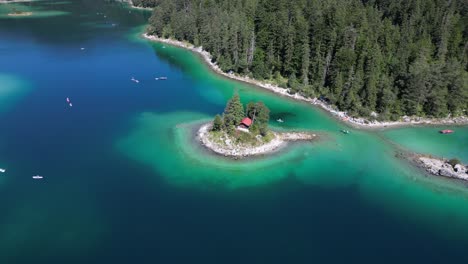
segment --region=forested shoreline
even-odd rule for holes
[[[397,0],[393,1],[375,0],[298,0],[294,1],[276,0],[247,0],[241,1],[211,0],[139,0],[146,6],[155,6],[147,32],[161,37],[187,41],[201,46],[210,53],[222,70],[248,75],[260,80],[270,80],[283,87],[289,87],[292,93],[297,92],[307,96],[320,97],[355,116],[371,116],[373,111],[378,113],[381,120],[396,119],[404,115],[440,117],[463,115],[468,107],[468,9],[463,0],[444,1],[438,0]]]

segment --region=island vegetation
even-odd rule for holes
[[[373,0],[349,0],[345,1],[331,0],[248,0],[242,1],[214,0],[140,0],[146,6],[155,6],[148,30],[149,34],[189,42],[206,50],[223,71],[250,76],[257,79],[272,82],[282,87],[288,87],[290,92],[318,98],[354,116],[362,116],[380,120],[397,120],[402,116],[441,117],[465,115],[468,105],[468,9],[464,0],[397,0],[393,1]]]
[[[270,109],[262,102],[249,102],[245,109],[241,102],[239,94],[235,93],[233,97],[227,103],[224,112],[220,115],[216,115],[212,123],[203,125],[198,132],[198,136],[201,142],[207,147],[216,153],[228,156],[238,157],[265,154],[276,150],[285,145],[285,141],[310,140],[316,137],[317,135],[303,132],[298,132],[280,133],[269,130]]]
[[[241,145],[256,146],[270,142],[274,137],[268,126],[270,111],[263,102],[249,102],[244,110],[243,103],[241,103],[239,94],[235,93],[231,99],[227,103],[224,112],[215,116],[210,134],[211,137],[217,141],[219,141],[224,138],[230,142]]]

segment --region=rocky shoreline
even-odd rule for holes
[[[326,103],[316,98],[305,97],[297,93],[291,94],[289,89],[280,87],[269,83],[256,80],[249,77],[223,72],[216,63],[212,62],[212,55],[201,47],[196,47],[189,43],[171,39],[160,38],[153,35],[149,35],[145,33],[143,37],[149,40],[184,48],[200,55],[213,71],[228,78],[258,86],[280,95],[300,101],[306,102],[319,107],[326,111],[336,118],[355,127],[362,128],[379,128],[394,127],[414,125],[464,125],[468,124],[468,117],[464,116],[453,118],[447,118],[437,119],[417,117],[410,117],[406,116],[402,117],[401,121],[389,121],[385,122],[375,121],[371,121],[364,118],[356,118],[348,116],[346,112],[336,110],[333,106]]]
[[[273,132],[274,138],[268,142],[257,146],[245,146],[245,145],[232,142],[230,138],[226,135],[222,136],[217,142],[210,137],[210,132],[212,127],[212,123],[207,123],[200,127],[197,133],[197,140],[205,147],[217,154],[228,157],[238,158],[263,155],[273,153],[286,146],[288,141],[309,141],[317,138],[317,135],[303,132],[289,132],[285,133]]]
[[[412,153],[413,154],[403,154],[404,157],[410,161],[415,165],[430,174],[435,176],[439,176],[467,181],[468,181],[468,165],[461,164],[460,162],[455,162],[458,164],[451,164],[450,160],[424,155]]]
[[[453,166],[449,162],[449,160],[444,159],[440,159],[429,157],[419,157],[417,160],[422,168],[423,168],[428,172],[434,175],[458,179],[468,181],[468,166],[461,164],[456,164]]]
[[[132,0],[120,0],[120,2],[124,2],[128,3],[131,8],[136,9],[146,10],[150,11],[154,9],[153,8],[147,7],[143,7],[134,5]]]

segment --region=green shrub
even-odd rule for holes
[[[453,167],[455,167],[455,165],[460,164],[461,164],[461,161],[459,159],[455,158],[451,159],[447,162]]]

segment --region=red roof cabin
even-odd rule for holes
[[[246,117],[243,119],[242,120],[240,124],[240,126],[248,129],[252,124],[252,120],[250,118]]]

